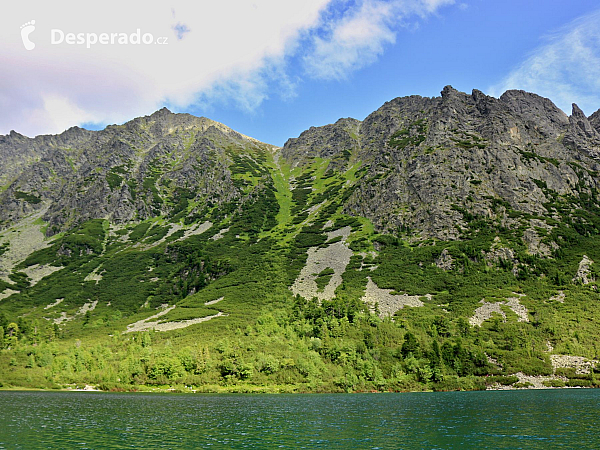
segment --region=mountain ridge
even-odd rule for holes
[[[600,177],[598,111],[588,118],[575,104],[569,117],[547,99],[524,91],[508,91],[496,99],[474,89],[469,95],[446,85],[439,98],[412,96],[392,99],[361,121],[350,118],[308,129],[279,148],[248,137],[209,119],[164,110],[98,131],[72,128],[59,135],[27,138],[15,133],[0,137],[0,156],[7,161],[0,169],[0,383],[16,386],[63,386],[81,382],[114,389],[188,388],[207,391],[266,390],[270,391],[445,390],[511,386],[597,386],[597,342],[600,241]]]

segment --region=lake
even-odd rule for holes
[[[445,449],[488,448],[596,448],[600,448],[600,390],[584,389],[387,394],[230,395],[183,394],[123,394],[84,392],[26,392],[0,391],[0,448],[291,448],[395,449],[408,448]]]

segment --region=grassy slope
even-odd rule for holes
[[[329,170],[326,159],[293,170],[283,162],[277,165],[269,151],[254,155],[232,154],[234,179],[248,196],[241,211],[236,203],[225,207],[226,215],[214,208],[195,220],[216,224],[204,233],[176,242],[183,232],[177,232],[156,247],[146,248],[167,235],[166,220],[152,220],[109,234],[106,221],[92,221],[58,238],[53,246],[32,255],[20,268],[35,264],[65,265],[64,269],[28,288],[25,280],[16,280],[23,292],[0,302],[0,326],[4,327],[0,356],[0,382],[6,386],[55,387],[70,384],[97,384],[106,389],[143,389],[192,386],[201,391],[301,391],[479,389],[493,381],[512,382],[511,373],[548,374],[552,372],[547,350],[548,342],[560,353],[594,357],[600,354],[597,341],[598,296],[593,285],[581,286],[570,282],[584,253],[600,262],[599,236],[576,234],[572,229],[561,228],[563,247],[553,260],[528,256],[514,233],[469,217],[473,233],[456,242],[427,242],[412,246],[400,237],[378,236],[368,220],[350,218],[341,213],[344,196],[349,195],[355,182],[363,182],[358,163],[342,174]],[[353,226],[349,244],[355,252],[334,300],[320,304],[293,297],[288,288],[304,264],[308,247],[324,244],[323,226],[331,219],[334,228]],[[433,294],[423,308],[404,308],[392,322],[370,314],[360,300],[369,275],[379,287],[415,295]],[[175,321],[212,315],[221,310],[226,316],[176,331],[121,334],[127,325],[155,314],[155,308],[164,303],[179,305],[161,320]],[[528,308],[530,322],[517,322],[516,315],[507,309],[507,322],[487,320],[480,329],[466,323],[481,300],[502,300],[522,292],[521,303]],[[489,250],[496,235],[515,250],[521,265],[518,278],[512,274],[513,265],[487,264],[480,252]],[[446,273],[433,264],[444,247],[453,256],[456,268]],[[571,384],[597,385],[596,374],[578,375],[567,371]],[[57,326],[43,318],[58,318],[60,310],[74,319]],[[98,300],[98,307],[89,314],[76,315],[82,305]],[[84,281],[92,271],[103,274],[101,281]],[[561,289],[565,294],[564,304],[550,299]],[[209,239],[227,226],[229,230],[218,240]],[[43,308],[61,298],[65,301],[49,310]],[[358,254],[380,249],[375,258]],[[500,361],[501,368],[488,362],[487,355]],[[209,307],[204,304],[222,296],[223,300]],[[362,262],[377,269],[359,271]],[[296,188],[290,191],[289,180],[293,175]],[[196,205],[189,201],[188,212]]]

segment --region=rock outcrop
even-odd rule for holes
[[[521,91],[507,91],[498,100],[475,89],[470,95],[447,86],[440,97],[428,98],[413,96],[393,99],[363,120],[354,136],[342,126],[345,122],[309,130],[296,139],[289,139],[281,153],[294,164],[303,164],[307,154],[338,159],[338,166],[347,167],[359,160],[364,163],[365,177],[344,206],[344,213],[370,218],[378,231],[395,232],[399,229],[407,230],[416,238],[457,239],[469,226],[469,222],[476,218],[510,223],[508,216],[512,210],[537,217],[554,213],[552,205],[557,195],[578,198],[589,196],[599,187],[594,172],[599,170],[597,116],[587,119],[576,105],[570,118],[546,98]],[[343,134],[343,138],[334,143],[337,134]],[[358,122],[352,122],[354,131]]]
[[[358,165],[360,181],[344,199],[342,212],[368,218],[379,232],[408,234],[411,239],[457,239],[469,232],[474,223],[484,220],[515,228],[525,224],[515,218],[518,214],[559,218],[556,204],[566,199],[574,212],[600,189],[596,174],[600,169],[600,112],[588,117],[574,104],[570,118],[546,98],[514,89],[495,99],[475,89],[470,95],[446,86],[439,97],[410,96],[391,100],[361,121],[349,118],[321,127],[312,127],[296,138],[289,139],[278,154],[293,167],[304,166],[321,157],[330,160],[329,169],[339,172]],[[0,230],[47,204],[48,236],[69,229],[91,218],[106,218],[118,223],[176,214],[175,206],[183,197],[197,204],[198,210],[242,198],[244,190],[233,180],[231,168],[238,164],[252,164],[255,153],[277,150],[209,119],[173,113],[164,108],[156,113],[99,131],[89,131],[74,127],[57,136],[41,136],[31,139],[14,132],[0,138],[1,169]],[[554,248],[531,229],[524,236],[532,254],[549,255]],[[270,176],[257,168],[257,177]]]
[[[164,108],[149,116],[135,119],[122,125],[112,125],[101,131],[89,131],[74,127],[57,136],[39,136],[33,139],[14,133],[0,137],[0,185],[5,184],[5,189],[0,191],[0,229],[41,208],[41,204],[50,204],[43,219],[51,224],[46,232],[50,235],[69,229],[92,218],[106,218],[117,223],[144,219],[172,212],[182,196],[203,205],[219,203],[242,197],[241,189],[233,183],[230,167],[237,154],[269,150],[274,147],[259,142],[210,119],[183,114],[174,114]]]

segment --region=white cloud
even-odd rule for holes
[[[491,94],[497,96],[509,89],[523,89],[550,98],[565,112],[570,113],[572,103],[577,103],[588,115],[600,108],[600,10],[574,21],[548,38],[547,43],[539,47],[520,65],[516,68],[499,84],[490,88]]]
[[[346,11],[339,20],[327,23],[313,35],[310,51],[304,58],[308,74],[313,77],[327,79],[338,79],[346,77],[348,73],[366,66],[373,62],[383,53],[386,44],[394,44],[396,37],[396,29],[408,16],[415,15],[423,17],[434,12],[441,6],[454,3],[454,0],[363,0],[354,7]]]
[[[253,110],[273,92],[285,98],[293,97],[299,74],[290,74],[287,62],[294,56],[303,55],[308,76],[338,78],[373,61],[383,52],[385,44],[394,41],[397,25],[409,15],[425,16],[454,0],[360,0],[357,6],[353,0],[222,0],[218,2],[173,0],[157,1],[126,1],[106,0],[94,6],[79,0],[56,2],[36,1],[4,3],[0,23],[0,135],[13,129],[28,135],[59,132],[72,125],[84,123],[118,123],[155,110],[164,104],[183,110],[193,104],[212,104],[223,101],[235,103],[242,110]],[[139,28],[144,33],[168,38],[168,45],[94,45],[90,49],[80,45],[50,45],[51,29],[60,29],[67,33],[133,33]],[[36,45],[34,50],[26,51],[21,41],[20,26],[33,19],[37,20],[31,38]]]

